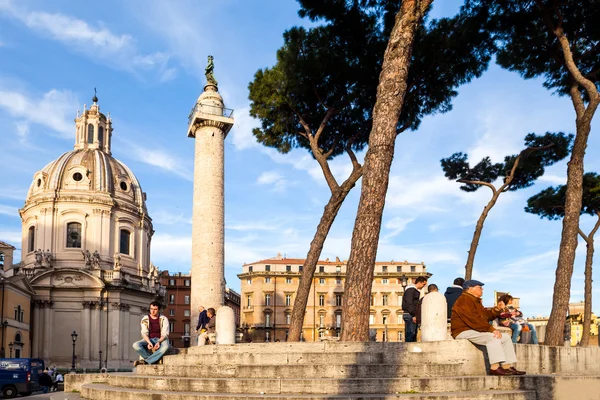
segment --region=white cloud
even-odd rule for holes
[[[554,185],[562,185],[566,184],[567,178],[564,176],[560,176],[549,174],[545,174],[538,178],[538,181],[543,182],[545,182]]]
[[[140,162],[157,167],[164,170],[175,174],[189,181],[193,181],[193,171],[185,165],[183,163],[181,159],[166,151],[148,148],[129,142],[125,141],[130,151],[128,155]]]
[[[272,185],[272,190],[275,192],[284,192],[288,185],[288,181],[279,172],[275,171],[264,171],[257,179],[257,184],[262,185]]]
[[[168,269],[170,264],[177,263],[191,265],[191,258],[192,240],[190,235],[180,236],[176,236],[168,234],[154,234],[152,241],[152,262],[162,269]]]
[[[268,172],[264,172],[258,177],[257,182],[259,184],[271,184],[283,179],[282,175],[278,172],[274,171],[266,171]]]
[[[256,140],[252,132],[253,128],[259,127],[259,121],[249,116],[249,107],[247,106],[242,108],[235,110],[235,124],[230,134],[232,143],[237,150],[244,150],[254,148],[261,146]]]
[[[166,210],[160,209],[159,210],[155,210],[151,212],[152,220],[154,224],[174,225],[177,224],[191,224],[191,218],[186,218],[182,212],[170,212]]]
[[[53,89],[43,95],[39,98],[20,92],[0,89],[0,109],[4,109],[12,116],[21,120],[16,123],[18,136],[23,138],[27,135],[28,129],[28,124],[33,123],[49,128],[58,133],[63,137],[74,137],[74,128],[72,120],[78,103],[74,94],[69,91],[62,91]]]
[[[18,207],[10,206],[0,204],[0,214],[15,217],[19,217]]]
[[[8,231],[4,230],[6,231],[0,231],[0,240],[1,240],[10,244],[11,244],[17,248],[21,247],[22,239],[22,235],[21,231]]]
[[[115,34],[106,27],[102,25],[95,27],[80,19],[60,13],[49,13],[41,11],[32,11],[16,6],[14,2],[6,1],[0,3],[0,11],[9,16],[19,21],[40,35],[60,42],[76,52],[85,55],[93,61],[103,63],[112,68],[123,70],[138,75],[142,72],[155,72],[161,81],[172,79],[175,73],[174,69],[168,66],[170,55],[160,52],[148,54],[143,54],[138,50],[135,39],[127,34]]]
[[[400,233],[406,229],[407,225],[415,220],[415,218],[410,218],[394,217],[385,223],[385,228],[392,231],[383,237],[386,239],[396,236]]]

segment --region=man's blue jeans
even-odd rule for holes
[[[43,393],[48,393],[49,389],[49,387],[47,386],[42,386],[41,389]]]
[[[405,342],[416,342],[417,340],[417,325],[413,320],[411,315],[409,314],[403,314],[403,319],[405,322]]]
[[[519,337],[522,330],[523,325],[515,323],[513,323],[509,326],[512,330],[512,341],[513,343],[517,343]],[[527,323],[526,325],[528,326],[531,332],[532,336],[532,343],[534,344],[538,344],[537,331],[536,333],[535,327],[534,325]]]
[[[136,341],[133,345],[134,350],[149,364],[153,364],[159,361],[164,354],[168,351],[169,347],[168,340],[162,342],[159,349],[153,353],[147,348],[148,344],[145,340]],[[151,344],[156,344],[159,340],[159,338],[150,338]]]

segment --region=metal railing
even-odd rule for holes
[[[223,107],[217,106],[213,106],[196,103],[194,107],[192,108],[188,117],[188,125],[191,124],[194,114],[198,112],[205,114],[221,116],[231,118],[233,114],[233,110]]]

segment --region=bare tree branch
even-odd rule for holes
[[[492,190],[493,194],[496,194],[497,190],[496,190],[495,186],[490,183],[482,181],[472,180],[464,179],[460,179],[456,182],[462,183],[478,185],[486,186],[490,188]]]

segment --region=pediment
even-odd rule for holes
[[[63,269],[55,269],[39,275],[32,279],[31,284],[34,287],[49,287],[69,289],[100,288],[104,286],[104,282],[98,278],[82,270],[76,269],[67,268]]]
[[[25,276],[21,275],[15,275],[7,279],[13,286],[18,288],[27,293],[30,295],[34,295],[35,291]]]

